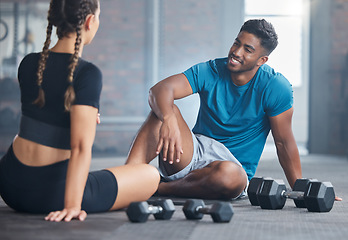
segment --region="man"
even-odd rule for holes
[[[159,195],[172,195],[180,197],[189,197],[211,199],[228,199],[235,198],[244,194],[248,183],[255,173],[267,137],[271,129],[277,150],[279,161],[292,188],[296,179],[302,177],[299,153],[293,134],[291,124],[293,112],[293,100],[292,87],[286,78],[265,64],[270,54],[278,44],[277,35],[272,25],[264,20],[248,20],[242,27],[230,50],[227,58],[217,59],[195,65],[183,73],[166,78],[150,89],[149,102],[152,111],[136,137],[128,157],[127,164],[149,163],[159,154],[159,167],[163,181],[159,186],[158,191]],[[199,94],[201,103],[196,125],[191,132],[174,103],[175,99],[183,98],[195,93]]]

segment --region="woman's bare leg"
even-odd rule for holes
[[[131,202],[136,201],[145,201],[151,197],[156,191],[160,180],[160,176],[158,170],[154,167],[150,165],[146,164],[137,164],[135,165],[125,165],[117,167],[107,169],[115,175],[117,182],[118,187],[118,191],[116,200],[114,204],[110,210],[114,210],[124,208],[128,206]]]

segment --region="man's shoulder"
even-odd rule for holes
[[[289,83],[289,82],[284,75],[280,73],[275,71],[273,68],[266,64],[263,64],[259,69],[257,76],[260,82],[264,82],[265,84],[269,84],[273,82],[278,82]]]
[[[273,68],[266,64],[263,64],[259,69],[259,76],[265,78],[272,78],[276,76],[277,74],[277,73]]]
[[[193,66],[183,73],[190,71],[198,73],[202,76],[220,76],[228,69],[226,68],[227,58],[215,58],[217,59],[212,59],[207,61],[201,62]]]
[[[206,67],[202,67],[209,71],[215,76],[221,76],[225,73],[227,69],[226,66],[227,62],[227,58],[217,58],[205,62],[202,64]]]
[[[228,58],[218,58],[208,61],[208,63],[210,66],[218,71],[224,69],[226,69],[227,59]]]

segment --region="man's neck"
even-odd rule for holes
[[[259,68],[260,67],[255,67],[255,68],[251,70],[246,72],[236,73],[231,72],[231,79],[233,83],[237,86],[242,86],[248,83],[255,75]]]

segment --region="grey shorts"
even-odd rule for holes
[[[200,134],[196,134],[192,133],[193,145],[194,147],[192,160],[185,168],[178,172],[172,175],[168,175],[161,161],[159,161],[159,170],[163,180],[167,181],[171,181],[179,179],[184,177],[190,172],[196,169],[200,169],[205,167],[209,164],[217,160],[222,161],[231,161],[241,166],[241,164],[223,144],[213,139]]]
[[[194,134],[191,130],[193,142],[194,147],[192,160],[185,168],[178,172],[169,176],[160,160],[159,163],[159,171],[163,180],[167,182],[176,180],[185,177],[189,173],[194,170],[203,168],[215,161],[229,161],[233,162],[242,167],[242,165],[224,145],[216,140],[205,136],[200,134]],[[248,186],[249,182],[248,180],[247,186],[238,198],[246,196],[246,190]]]

